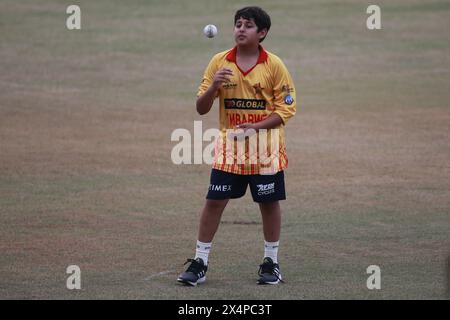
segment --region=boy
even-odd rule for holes
[[[198,113],[202,115],[209,112],[216,97],[220,98],[220,137],[216,145],[215,156],[206,203],[201,214],[195,258],[187,260],[190,264],[186,271],[179,275],[177,282],[194,286],[205,281],[208,267],[208,258],[213,238],[218,228],[222,214],[229,199],[243,197],[249,184],[253,200],[259,204],[262,217],[265,246],[263,262],[260,266],[258,284],[277,284],[282,280],[277,257],[281,225],[281,213],[279,200],[285,200],[284,179],[284,170],[288,163],[285,150],[284,127],[288,119],[294,115],[296,110],[294,85],[291,77],[284,64],[277,56],[264,50],[260,44],[266,36],[271,26],[270,16],[259,7],[246,7],[236,12],[234,20],[234,35],[236,46],[232,49],[215,55],[206,69],[198,92],[196,106]],[[248,160],[255,158],[250,149],[252,135],[262,139],[262,133],[266,132],[277,145],[269,148],[275,156],[270,162],[269,169],[261,159],[261,150],[267,148],[256,143],[259,150],[256,163]],[[245,138],[245,153],[244,160],[239,162],[238,148],[233,144],[234,137],[230,138],[234,128],[240,128],[236,136]]]

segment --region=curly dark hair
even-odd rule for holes
[[[254,21],[257,27],[257,33],[264,29],[270,30],[271,25],[271,21],[270,17],[264,10],[259,7],[255,6],[251,6],[249,7],[245,7],[237,11],[234,18],[234,22],[236,25],[237,20],[241,18]],[[265,37],[261,39],[258,41],[261,42],[265,39]]]

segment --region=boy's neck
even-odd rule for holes
[[[237,46],[237,53],[236,51],[237,56],[244,57],[248,57],[259,56],[260,51],[259,44],[256,46],[249,46],[251,47],[243,46]]]

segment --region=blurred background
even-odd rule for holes
[[[450,1],[383,0],[376,3],[381,9],[381,30],[366,29],[369,2],[352,0],[336,1],[188,1],[23,1],[1,0],[0,13],[0,299],[440,299],[448,297],[448,271],[445,267],[450,255],[450,10]],[[194,121],[203,120],[203,130],[218,127],[218,103],[206,117],[195,113],[196,92],[204,70],[214,53],[233,48],[233,20],[236,10],[247,5],[259,5],[271,15],[272,27],[262,46],[282,58],[291,73],[297,87],[297,114],[286,126],[289,167],[286,171],[287,200],[282,203],[283,221],[279,258],[286,284],[271,288],[255,286],[257,273],[263,252],[263,236],[258,208],[249,195],[229,203],[213,245],[207,284],[195,289],[178,286],[175,280],[185,260],[193,256],[199,215],[209,183],[210,165],[174,165],[171,160],[171,132],[184,127],[193,133]],[[81,267],[81,290],[66,289],[66,267],[73,264]],[[67,8],[74,3],[81,8],[81,30],[66,29]],[[367,266],[380,266],[382,290],[367,290]],[[220,33],[211,40],[201,33],[206,24],[216,24]]]

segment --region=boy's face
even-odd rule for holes
[[[257,26],[253,19],[248,20],[241,17],[236,22],[234,28],[234,33],[235,41],[238,46],[250,46],[255,45],[255,46],[259,44],[259,40],[263,38],[267,34],[267,30],[265,29],[260,30],[260,32],[257,32]]]

